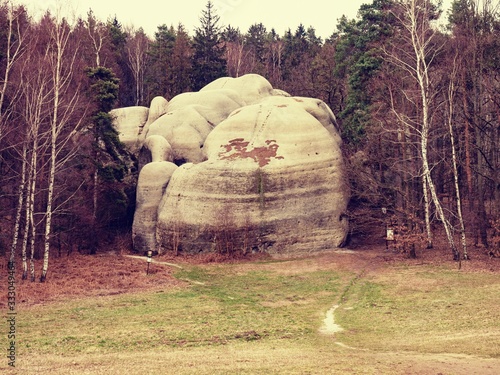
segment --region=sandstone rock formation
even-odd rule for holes
[[[139,132],[137,136],[139,144],[143,143],[149,130],[149,126],[161,116],[167,112],[168,101],[164,97],[158,96],[151,101],[147,119],[146,123],[144,124],[142,128],[139,128]]]
[[[278,92],[273,92],[273,88],[269,82],[262,76],[255,74],[248,74],[238,78],[224,77],[218,79],[208,84],[199,91],[203,92],[223,89],[232,90],[237,93],[246,106],[252,104],[259,102],[262,99],[276,94]],[[285,95],[281,90],[280,94]]]
[[[120,141],[126,145],[132,153],[138,153],[138,147],[137,140],[142,128],[147,121],[149,110],[147,107],[139,106],[133,106],[135,107],[130,107],[114,109],[110,113],[113,118],[115,128],[118,132]]]
[[[317,99],[292,97],[285,92],[275,89],[261,76],[252,74],[237,78],[223,78],[216,80],[197,92],[178,95],[169,102],[162,98],[155,98],[148,112],[143,109],[133,125],[131,113],[138,108],[117,110],[117,129],[138,156],[141,169],[137,190],[137,204],[133,227],[134,248],[138,251],[152,250],[193,252],[208,251],[228,252],[236,250],[287,253],[297,251],[313,251],[339,246],[344,242],[348,228],[345,212],[349,195],[340,147],[341,143],[334,115],[325,103]]]
[[[153,250],[157,249],[156,230],[158,206],[173,173],[178,168],[175,164],[164,161],[153,161],[144,166],[140,171],[138,183],[137,187],[136,204],[132,233],[135,251],[145,252],[149,250]]]
[[[198,163],[206,159],[202,149],[205,139],[215,126],[224,119],[234,110],[241,107],[244,103],[235,91],[227,89],[220,89],[207,92],[198,92],[181,94],[173,98],[167,105],[167,113],[149,125],[145,138],[155,135],[163,136],[172,147],[174,160],[179,164],[190,162]]]
[[[238,249],[276,253],[318,250],[340,246],[346,238],[347,222],[344,215],[349,195],[349,189],[345,182],[342,156],[338,140],[330,134],[333,124],[323,124],[305,109],[311,104],[302,98],[270,98],[258,104],[244,107],[236,111],[213,130],[207,138],[204,147],[209,160],[202,163],[183,165],[175,171],[159,207],[157,229],[159,244],[165,249],[183,250],[187,252],[216,251],[223,252]],[[323,113],[319,118],[328,116]]]

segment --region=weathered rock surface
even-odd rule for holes
[[[138,141],[138,137],[143,127],[147,121],[149,112],[149,108],[141,106],[133,106],[135,107],[130,107],[114,109],[110,113],[113,118],[113,121],[115,128],[118,132],[120,141],[133,153],[137,153],[139,149]]]
[[[171,250],[189,252],[211,251],[226,252],[238,250],[283,253],[298,251],[314,251],[339,246],[344,242],[348,229],[345,213],[349,194],[340,147],[341,142],[334,114],[320,99],[292,97],[286,92],[273,88],[265,78],[254,74],[250,74],[237,78],[226,77],[214,81],[198,92],[179,94],[169,102],[160,96],[152,100],[151,107],[133,107],[114,110],[115,124],[121,139],[138,158],[140,170],[133,228],[133,243],[136,251]]]
[[[277,94],[277,92],[273,92],[273,86],[263,77],[256,74],[247,74],[237,78],[223,77],[218,79],[208,84],[199,91],[203,92],[224,89],[229,89],[235,91],[243,101],[245,105],[249,105],[257,103],[262,99]],[[282,90],[278,95],[286,95]]]
[[[164,98],[160,96],[156,96],[158,97],[153,98],[150,104],[150,106],[147,120],[143,127],[144,128],[139,129],[138,140],[140,145],[143,144],[149,129],[149,126],[160,117],[167,112],[168,101]]]
[[[342,245],[347,233],[347,222],[344,217],[350,190],[345,182],[343,161],[339,141],[331,132],[333,125],[325,120],[330,114],[321,112],[321,107],[317,102],[315,107],[302,98],[271,98],[258,104],[242,107],[217,126],[207,137],[204,147],[208,160],[198,164],[186,164],[177,169],[174,173],[159,207],[157,227],[158,238],[163,248],[190,252],[209,251],[228,251],[240,248],[276,253],[325,249]],[[311,105],[314,110],[307,110]]]
[[[155,161],[149,163],[142,168],[139,177],[137,188],[136,207],[133,224],[133,233],[132,233],[134,249],[137,251],[144,252],[150,250],[154,250],[157,248],[156,229],[158,206],[173,173],[178,168],[175,164],[165,161]]]
[[[206,159],[202,149],[205,139],[215,126],[223,120],[234,110],[241,107],[244,103],[235,91],[227,89],[219,89],[205,92],[193,92],[180,94],[173,98],[167,105],[167,113],[156,120],[149,127],[145,138],[155,135],[159,135],[165,138],[172,147],[174,160],[179,164],[190,162],[198,163]]]
[[[139,154],[139,168],[142,169],[142,167],[148,163],[152,162],[165,161],[173,162],[174,159],[172,147],[164,137],[157,135],[152,135],[147,138],[144,142]]]

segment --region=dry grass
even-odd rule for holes
[[[73,255],[52,260],[49,277],[45,284],[17,281],[20,340],[16,374],[111,374],[134,373],[163,374],[328,374],[496,374],[500,364],[500,355],[496,352],[500,335],[498,329],[499,261],[488,257],[481,249],[470,249],[472,261],[463,263],[460,271],[445,250],[418,251],[416,260],[407,259],[404,254],[385,252],[383,246],[352,251],[333,251],[285,259],[238,259],[209,255],[182,258],[165,255],[154,260],[179,264],[183,270],[158,263],[152,263],[150,275],[146,275],[146,261],[121,255],[106,254],[95,256]],[[318,334],[325,313],[332,305],[341,303],[334,318],[345,328],[343,332],[331,336]],[[1,361],[0,370],[7,370],[6,361]],[[5,307],[5,296],[0,302]],[[0,332],[4,336],[4,324]]]
[[[146,262],[120,255],[109,254],[89,255],[72,254],[52,259],[49,270],[47,281],[44,283],[21,280],[21,265],[19,260],[16,265],[17,283],[16,287],[18,308],[39,304],[68,299],[93,296],[100,296],[120,294],[169,286],[174,287],[180,282],[172,276],[172,271],[169,267],[151,265],[150,275],[146,275]],[[4,307],[6,301],[2,298],[0,302],[0,307]],[[41,266],[40,261],[36,266]]]

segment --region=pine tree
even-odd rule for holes
[[[113,126],[113,119],[110,112],[117,100],[119,88],[119,81],[111,70],[104,67],[89,68],[87,73],[91,83],[91,88],[96,105],[92,125],[93,144],[92,157],[94,165],[93,188],[93,203],[92,224],[94,233],[100,228],[105,227],[109,229],[119,226],[126,218],[130,201],[127,190],[128,184],[127,178],[130,174],[132,163],[131,157],[119,139],[118,133]],[[88,246],[92,254],[96,251],[97,244],[96,240]]]
[[[365,136],[366,128],[370,122],[370,113],[369,108],[372,102],[369,93],[370,80],[376,73],[380,67],[382,60],[378,47],[382,44],[384,40],[391,32],[390,23],[384,10],[392,5],[392,0],[375,0],[369,5],[362,5],[358,13],[360,17],[358,20],[347,20],[346,16],[340,19],[338,26],[340,38],[336,46],[335,56],[337,61],[336,66],[336,76],[347,78],[349,87],[343,110],[338,116],[342,123],[342,135],[348,144],[356,144],[361,142]]]
[[[128,63],[128,58],[126,46],[129,37],[128,33],[124,31],[120,22],[115,18],[108,20],[107,27],[114,59],[116,66],[105,64],[110,67],[111,67],[119,78],[121,83],[119,87],[119,92],[117,105],[120,107],[124,107],[134,105],[135,103],[134,77]]]
[[[176,37],[174,29],[164,24],[159,26],[157,32],[155,32],[155,39],[152,43],[149,53],[150,57],[150,65],[148,71],[146,80],[148,85],[150,100],[156,96],[163,96],[169,99],[172,97],[171,88],[171,83],[169,80],[169,71],[171,66],[173,51],[175,45]]]
[[[252,66],[252,71],[256,73],[264,75],[265,73],[265,45],[267,34],[265,26],[261,23],[251,25],[249,29],[245,38],[245,43],[251,54]]]
[[[194,90],[198,90],[215,79],[225,76],[227,72],[226,68],[227,64],[225,58],[225,49],[222,38],[223,34],[221,28],[218,24],[220,17],[214,13],[214,6],[212,2],[208,1],[205,9],[202,13],[202,17],[200,18],[201,26],[195,30],[195,35],[193,39],[193,45],[194,49],[193,62],[192,82]]]
[[[179,24],[177,29],[175,43],[172,52],[172,61],[169,78],[170,80],[172,96],[191,90],[191,77],[192,67],[191,62],[192,50],[190,38],[182,24]]]

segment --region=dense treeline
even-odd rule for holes
[[[418,242],[432,248],[434,228],[442,225],[455,260],[467,258],[467,238],[494,254],[499,245],[500,179],[500,25],[498,0],[454,0],[445,28],[436,21],[442,12],[434,0],[376,0],[360,8],[356,19],[340,18],[336,31],[325,41],[316,35],[314,27],[299,26],[280,35],[257,22],[244,32],[232,26],[222,26],[211,1],[200,13],[200,25],[191,37],[182,24],[174,26],[160,25],[152,39],[141,29],[124,29],[116,18],[104,22],[91,13],[72,24],[55,14],[48,13],[35,22],[23,7],[4,0],[0,7],[0,251],[23,257],[23,276],[35,280],[34,260],[44,258],[41,280],[46,278],[49,254],[76,251],[92,253],[129,229],[134,209],[134,185],[137,177],[136,160],[121,146],[108,113],[111,108],[139,105],[148,106],[152,98],[160,95],[170,99],[180,93],[199,89],[217,77],[259,73],[273,85],[295,96],[318,97],[327,103],[336,115],[342,133],[353,192],[350,212],[354,238],[392,221],[412,249]]]

